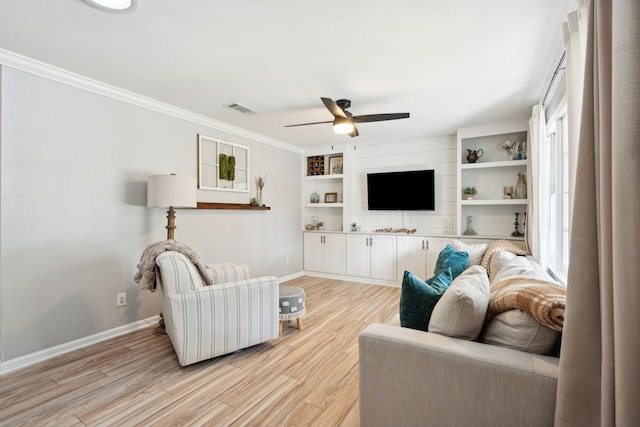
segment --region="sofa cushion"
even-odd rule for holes
[[[560,333],[544,326],[523,311],[518,309],[513,309],[496,315],[491,319],[485,327],[479,340],[484,343],[506,347],[531,353],[542,354],[548,354],[552,352],[560,335]]]
[[[437,302],[452,282],[452,278],[450,269],[448,269],[434,276],[426,281],[422,280],[409,271],[405,271],[402,283],[400,302],[400,320],[401,326],[420,330],[427,331],[431,314]]]
[[[447,246],[439,253],[434,270],[434,275],[436,276],[450,268],[451,275],[453,280],[467,268],[469,256],[467,252],[463,251],[455,251],[453,247],[448,243]]]
[[[468,268],[453,281],[451,285],[445,292],[434,308],[429,324],[428,330],[443,335],[470,340],[475,340],[479,336],[485,319],[490,296],[490,286],[485,270],[477,264]]]
[[[455,251],[463,251],[468,253],[468,265],[466,266],[478,265],[480,264],[484,254],[486,252],[488,245],[487,243],[469,244],[464,243],[459,240],[455,240],[451,243]]]
[[[494,253],[490,260],[489,279],[491,284],[493,283],[496,275],[501,270],[504,265],[519,255],[503,250],[499,250]]]
[[[537,278],[541,279],[545,277],[539,275],[539,274],[532,264],[530,260],[523,256],[518,256],[513,254],[512,258],[505,261],[500,267],[498,271],[494,273],[493,268],[489,274],[490,278],[491,276],[490,282],[492,285],[502,280],[515,276],[524,276]],[[493,255],[492,260],[496,255],[505,257],[503,259],[508,258],[510,252],[500,251]]]

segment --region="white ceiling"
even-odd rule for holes
[[[122,14],[105,12],[87,5],[83,0],[0,0],[0,49],[5,49],[274,139],[302,147],[349,142],[363,144],[416,139],[453,134],[459,128],[528,117],[532,105],[538,101],[561,48],[561,23],[576,0],[405,0],[401,1],[357,0],[346,1],[256,0],[217,1],[211,0],[141,0],[138,11]],[[320,101],[320,97],[352,99],[351,112],[355,115],[402,112],[411,112],[411,119],[359,124],[360,136],[353,140],[348,136],[334,135],[329,124],[290,128],[283,125],[333,119]],[[235,101],[259,112],[248,116],[221,107]]]

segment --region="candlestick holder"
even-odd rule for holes
[[[519,232],[519,213],[516,212],[515,215],[515,220],[514,225],[515,229],[511,234],[512,237],[522,237],[525,235],[524,234]]]

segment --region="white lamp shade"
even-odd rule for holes
[[[148,177],[148,196],[147,207],[197,207],[197,188],[196,179],[191,177],[172,175],[153,175]]]

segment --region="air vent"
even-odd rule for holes
[[[230,103],[223,106],[243,114],[248,115],[256,114],[258,112],[244,105],[237,103]]]

